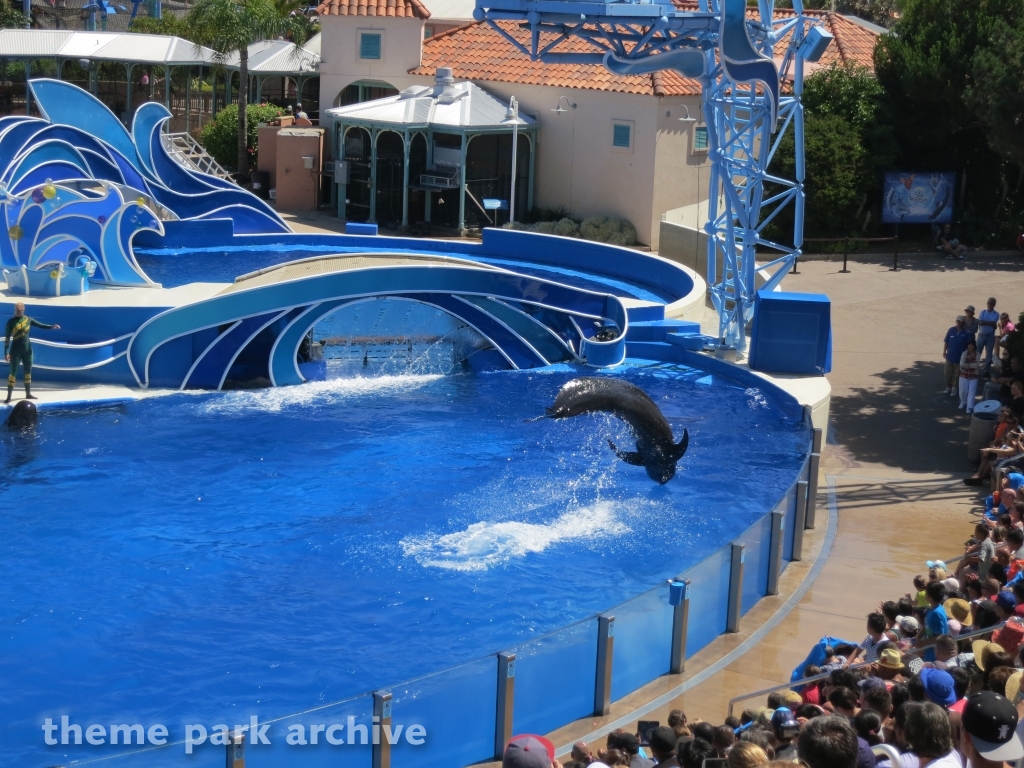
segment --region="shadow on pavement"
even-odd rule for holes
[[[911,472],[970,473],[973,469],[966,456],[969,417],[957,408],[959,399],[941,393],[942,363],[919,361],[907,369],[890,369],[877,374],[878,387],[854,388],[849,395],[833,396],[831,403],[831,418],[836,439],[861,462],[877,463]]]

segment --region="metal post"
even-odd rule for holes
[[[511,174],[511,184],[509,206],[509,222],[515,221],[516,185],[517,153],[518,121],[518,103],[514,96],[510,99],[510,108],[514,115],[512,145]]]
[[[190,133],[191,103],[191,66],[189,66],[186,71],[185,104],[185,129],[186,133]]]
[[[494,756],[496,760],[501,760],[505,747],[512,738],[515,682],[515,654],[503,652],[497,654],[498,662],[498,677],[496,719],[495,726],[495,749]]]
[[[674,606],[671,653],[670,658],[670,673],[678,674],[684,671],[685,665],[688,623],[690,580],[682,580],[682,599]]]
[[[597,666],[595,684],[594,716],[606,716],[610,711],[611,695],[612,665],[614,642],[614,627],[615,617],[611,615],[599,615],[598,633]]]
[[[463,133],[461,137],[461,145],[459,190],[460,194],[459,201],[459,213],[458,228],[461,233],[465,228],[466,176],[466,163],[468,144],[467,134]]]
[[[372,768],[391,768],[391,745],[384,732],[383,725],[391,726],[392,712],[392,695],[390,691],[375,691],[373,695],[373,721],[372,748]]]
[[[133,65],[130,63],[126,63],[126,114],[130,126],[132,97],[132,73]]]
[[[165,106],[170,112],[171,98],[171,91],[172,69],[169,65],[164,65],[165,85]]]
[[[809,462],[807,508],[806,519],[806,528],[811,529],[815,528],[816,502],[820,461],[820,453],[822,442],[822,429],[814,429],[812,443],[812,451]]]
[[[776,509],[772,513],[770,557],[766,595],[779,595],[779,582],[783,557],[784,517],[784,510]]]
[[[245,768],[245,754],[244,749],[245,733],[241,731],[235,731],[230,735],[229,740],[226,746],[226,768]]]
[[[849,238],[844,239],[843,268],[839,271],[842,273],[848,273],[849,271],[847,267],[848,252],[849,244]]]
[[[31,90],[29,86],[29,82],[31,73],[31,60],[27,59],[23,62],[25,74],[26,108],[26,114],[31,116]]]
[[[733,633],[738,632],[742,605],[742,595],[745,554],[745,544],[734,542],[731,546],[732,551],[730,585],[729,589],[726,632]]]
[[[374,128],[371,131],[371,143],[370,196],[370,209],[368,222],[372,223],[376,222],[377,181],[377,139],[379,135],[378,129]]]
[[[796,503],[793,536],[793,548],[792,557],[793,561],[801,561],[803,557],[803,541],[806,524],[807,480],[802,480],[797,483],[796,494]]]
[[[898,223],[896,223],[894,231],[894,244],[893,263],[893,267],[888,271],[901,271],[898,265]]]
[[[403,140],[404,138],[403,179],[402,219],[402,227],[408,227],[409,183],[409,167],[411,147],[411,138],[408,129],[404,133]]]
[[[790,274],[800,274],[797,270],[799,257],[798,255],[794,260],[792,270]]]
[[[533,208],[535,169],[536,139],[536,134],[528,134],[526,138],[530,141],[529,146],[530,150],[529,161],[527,197],[527,206],[528,210]]]

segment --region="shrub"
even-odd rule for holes
[[[206,125],[202,133],[202,143],[205,149],[224,167],[246,173],[251,169],[236,169],[238,152],[237,146],[238,138],[238,106],[233,104],[221,110],[214,121]],[[284,113],[283,109],[271,104],[249,104],[246,111],[247,137],[250,159],[250,167],[255,167],[258,154],[258,127],[261,122],[268,122]]]
[[[567,217],[563,217],[557,221],[541,221],[534,223],[513,222],[504,226],[513,230],[580,238],[614,245],[627,246],[637,244],[637,234],[634,226],[627,220],[614,217],[600,216],[586,219],[581,223]]]

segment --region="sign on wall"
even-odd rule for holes
[[[955,173],[918,173],[897,172],[885,174],[882,220],[886,223],[945,223],[951,221],[953,210],[953,196],[955,184]]]

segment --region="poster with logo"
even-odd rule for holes
[[[886,223],[946,223],[952,220],[955,182],[955,173],[919,173],[898,172],[885,174],[882,220]]]

